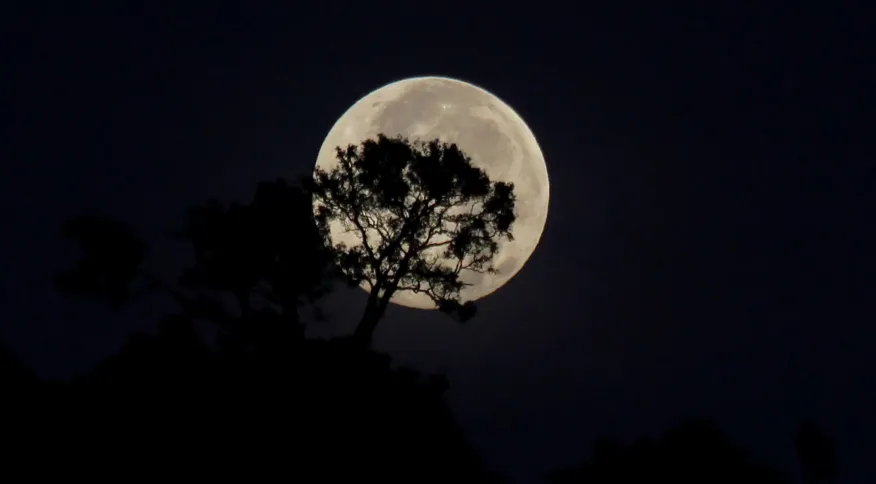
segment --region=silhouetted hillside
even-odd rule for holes
[[[289,347],[295,351],[233,353],[215,350],[185,329],[185,322],[176,320],[157,335],[135,337],[123,352],[88,375],[57,389],[14,417],[16,433],[8,432],[5,439],[18,438],[17,450],[23,457],[62,462],[70,475],[128,479],[186,475],[199,478],[286,479],[302,482],[332,482],[359,479],[383,482],[492,482],[442,398],[448,384],[443,378],[425,376],[407,369],[392,369],[389,357],[364,349],[347,339],[331,341],[300,341]],[[46,467],[40,470],[53,473],[59,469]]]

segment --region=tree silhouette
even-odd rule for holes
[[[46,409],[21,422],[19,435],[32,438],[25,451],[33,455],[74,456],[76,472],[92,474],[110,460],[118,467],[157,476],[190,474],[203,478],[273,479],[280,476],[308,482],[371,480],[388,483],[498,482],[471,448],[444,399],[447,379],[390,366],[391,359],[362,346],[350,337],[326,341],[305,339],[299,309],[318,300],[335,280],[334,257],[323,227],[315,222],[311,195],[299,186],[280,181],[260,184],[251,203],[225,205],[212,202],[193,207],[177,236],[191,245],[194,261],[176,281],[168,282],[142,268],[146,246],[125,223],[97,217],[81,217],[70,222],[65,233],[79,242],[84,251],[78,266],[57,276],[58,288],[68,293],[102,298],[117,306],[147,292],[162,291],[175,297],[180,309],[162,320],[156,333],[135,335],[121,352],[44,400],[58,408]],[[201,331],[205,319],[215,331]],[[33,435],[52,442],[41,445]]]
[[[304,190],[283,180],[259,183],[254,199],[247,205],[232,204],[226,207],[214,201],[190,209],[185,229],[176,235],[190,242],[195,256],[195,265],[185,270],[179,281],[183,287],[197,292],[200,309],[208,309],[212,320],[219,323],[225,340],[245,345],[272,342],[280,330],[303,330],[298,309],[303,305],[313,303],[330,289],[333,278],[332,256],[327,236],[313,220],[310,197]],[[221,301],[209,296],[215,292],[231,295],[238,306],[237,317],[228,316]]]
[[[69,221],[63,229],[63,234],[79,242],[83,255],[76,268],[58,274],[55,281],[58,288],[66,293],[103,299],[107,300],[113,307],[117,307],[128,301],[135,292],[134,286],[138,278],[142,278],[141,267],[146,251],[145,244],[128,225],[108,218],[96,216],[82,216]]]
[[[30,385],[37,380],[32,373],[6,345],[0,343],[0,381],[7,389],[14,388],[16,389]],[[11,391],[9,395],[15,395]]]
[[[121,352],[70,384],[41,382],[0,345],[0,380],[7,395],[0,442],[13,449],[6,461],[18,453],[57,463],[66,476],[95,476],[109,461],[140,476],[195,475],[203,479],[263,479],[285,477],[305,482],[374,481],[386,483],[502,482],[485,468],[444,401],[447,379],[391,366],[391,359],[364,346],[392,293],[416,282],[443,308],[466,309],[458,300],[460,270],[489,270],[497,238],[510,236],[514,200],[512,186],[489,182],[456,147],[430,143],[417,148],[405,140],[380,137],[363,145],[369,150],[344,152],[350,177],[320,172],[314,185],[296,186],[281,180],[259,184],[251,203],[224,205],[212,202],[194,207],[177,235],[191,245],[194,260],[177,281],[167,282],[142,268],[148,246],[125,224],[101,217],[80,217],[70,222],[63,233],[79,241],[83,251],[78,265],[56,277],[59,288],[68,293],[104,299],[116,308],[144,293],[163,290],[179,303],[179,311],[162,320],[156,333],[135,336]],[[642,439],[628,446],[601,440],[592,457],[577,468],[552,474],[553,484],[649,482],[786,483],[785,476],[750,460],[710,424],[696,420],[674,428],[656,440]],[[328,291],[337,274],[332,262],[339,259],[348,280],[372,282],[372,320],[354,336],[325,341],[305,339],[300,310]],[[375,245],[336,251],[328,244],[329,209],[320,205],[320,217],[314,218],[313,196],[347,200],[367,234],[394,227],[395,239],[374,238]],[[809,422],[802,427],[796,442],[808,483],[824,482],[837,474],[832,444]],[[464,199],[485,209],[457,212],[449,201]],[[452,268],[421,270],[425,264],[439,265],[438,257],[457,261]],[[421,166],[430,155],[447,166],[434,170]],[[395,186],[358,193],[340,186],[378,186]],[[428,173],[410,189],[397,186],[419,177],[412,167]],[[402,164],[400,181],[387,174],[392,162]],[[197,323],[207,320],[216,331],[205,335]],[[431,244],[440,244],[438,256],[426,252]],[[385,224],[371,229],[367,217]],[[453,189],[437,182],[450,179]],[[379,164],[374,153],[387,154]]]
[[[491,182],[484,171],[472,165],[471,159],[454,144],[441,143],[437,139],[429,142],[410,141],[402,137],[388,138],[383,134],[355,146],[336,149],[337,165],[328,171],[317,168],[311,186],[319,224],[327,230],[333,225],[352,235],[357,244],[336,244],[338,266],[354,284],[365,284],[370,293],[363,316],[355,331],[356,340],[369,345],[375,329],[393,295],[400,291],[425,294],[443,311],[456,314],[462,321],[474,315],[474,304],[460,302],[460,291],[466,284],[459,278],[462,271],[495,272],[492,261],[501,239],[512,239],[511,227],[516,217],[514,211],[515,198],[512,183]]]
[[[259,183],[252,201],[247,205],[210,202],[191,208],[184,229],[175,234],[190,243],[194,256],[194,264],[185,270],[176,283],[169,283],[142,268],[147,245],[125,223],[102,217],[86,216],[75,218],[66,225],[64,234],[80,243],[84,255],[75,268],[61,273],[55,278],[58,288],[67,293],[102,298],[117,307],[146,292],[160,290],[170,293],[179,304],[181,312],[191,318],[207,320],[215,324],[222,340],[246,349],[254,344],[276,342],[278,335],[287,338],[303,331],[298,310],[302,305],[314,302],[330,288],[333,274],[332,257],[327,237],[313,219],[310,197],[303,189],[284,180]],[[229,311],[225,295],[231,296],[238,306],[237,312]]]
[[[659,440],[641,439],[627,446],[606,440],[598,441],[593,456],[577,469],[553,472],[549,479],[552,484],[615,484],[635,482],[654,482],[734,484],[742,483],[763,484],[783,484],[788,482],[784,475],[763,465],[749,461],[742,449],[733,444],[710,423],[703,421],[689,421],[669,430]]]
[[[803,422],[795,438],[796,448],[807,484],[813,484],[829,482],[837,476],[837,466],[833,442],[828,438],[814,422],[808,420]]]

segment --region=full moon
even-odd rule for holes
[[[413,140],[431,140],[437,138],[444,142],[455,143],[470,157],[474,165],[484,170],[491,180],[513,183],[516,196],[516,218],[511,230],[515,240],[502,242],[493,260],[497,274],[483,274],[466,271],[460,273],[461,280],[469,285],[461,291],[462,301],[473,301],[493,293],[517,274],[535,250],[545,226],[549,201],[549,181],[544,157],[534,135],[519,115],[498,97],[481,88],[459,80],[441,77],[417,77],[397,81],[376,89],[353,104],[336,122],[324,140],[318,155],[316,166],[329,171],[337,165],[335,147],[359,146],[363,141],[382,133],[389,137],[401,135]],[[432,309],[435,303],[425,295],[400,290],[392,298],[393,303],[415,308]],[[345,234],[339,223],[330,227],[333,244],[343,242],[349,246],[359,245],[353,234]]]

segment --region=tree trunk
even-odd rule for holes
[[[363,316],[356,328],[353,335],[354,341],[366,347],[370,347],[372,340],[373,334],[382,315],[379,307],[380,297],[379,299],[380,284],[378,283],[372,288],[367,301]]]
[[[381,277],[371,290],[366,306],[364,314],[354,333],[354,340],[367,347],[370,347],[374,331],[385,312],[391,298],[397,289],[401,278],[406,272],[409,266],[410,260],[414,253],[412,250],[401,262],[394,278],[389,282],[388,286],[384,289],[385,280]],[[379,294],[383,288],[383,295]]]
[[[353,340],[365,347],[370,347],[372,342],[373,334],[377,326],[380,319],[380,315],[376,308],[371,308],[367,308],[353,335]]]

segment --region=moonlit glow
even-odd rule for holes
[[[444,77],[417,77],[394,82],[375,90],[359,100],[342,115],[325,138],[317,159],[317,167],[328,170],[337,165],[334,149],[338,146],[359,145],[366,139],[375,137],[379,132],[390,136],[403,135],[411,139],[429,140],[436,138],[449,143],[455,143],[472,158],[473,163],[484,170],[492,180],[512,182],[515,186],[517,219],[512,227],[514,240],[502,243],[494,259],[498,274],[461,273],[462,280],[470,285],[462,291],[462,300],[477,300],[497,290],[519,272],[537,246],[545,226],[549,200],[549,181],[544,157],[533,134],[517,113],[496,96],[472,84]],[[393,296],[394,303],[417,308],[434,308],[433,302],[426,295],[400,291]],[[358,241],[353,234],[345,233],[339,223],[331,227],[332,242],[356,245]]]

